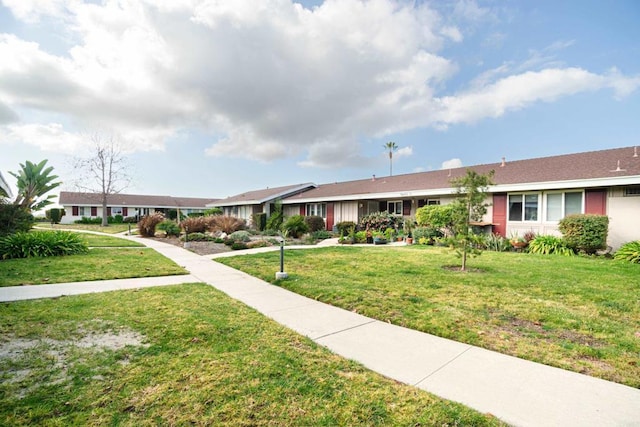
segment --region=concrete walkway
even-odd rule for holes
[[[161,278],[127,279],[127,287],[157,286],[197,281],[207,283],[280,323],[345,357],[359,362],[376,372],[451,400],[460,402],[481,412],[491,414],[508,423],[519,426],[640,426],[640,390],[622,385],[524,360],[378,321],[301,296],[212,261],[213,256],[199,256],[182,248],[153,240],[137,239],[184,267],[192,274],[185,276],[173,276],[176,281]],[[12,301],[22,298],[37,298],[38,290],[42,288],[42,297],[61,295],[80,293],[79,289],[99,290],[95,283],[90,285],[83,283],[6,288],[0,288],[0,301]],[[104,281],[104,290],[121,289],[112,283],[125,281]]]

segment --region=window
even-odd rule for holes
[[[539,194],[515,194],[509,195],[508,211],[509,217],[509,221],[538,221],[539,201]]]
[[[389,201],[387,204],[387,211],[391,214],[403,215],[403,202],[401,201]]]
[[[123,208],[121,207],[112,207],[111,209],[111,213],[113,216],[118,215],[123,215]]]
[[[583,192],[565,192],[563,193],[550,193],[546,195],[546,221],[558,221],[568,215],[582,213],[583,209]]]
[[[428,199],[427,201],[427,205],[440,205],[440,200],[438,199]]]
[[[324,203],[308,203],[310,204],[306,204],[306,210],[305,208],[306,216],[318,216],[326,219],[326,204]]]
[[[624,190],[624,196],[640,196],[640,186],[633,186],[629,187],[626,187]]]

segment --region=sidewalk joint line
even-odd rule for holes
[[[469,347],[436,369],[428,374],[423,378],[416,382],[413,386],[417,386],[422,382],[426,380],[449,365],[473,348],[473,346],[469,346]]]
[[[336,331],[317,337],[312,338],[314,341],[318,340],[334,335],[347,331],[361,327],[372,323],[377,322],[377,320],[373,319],[370,320],[361,324],[355,325],[351,327]]]

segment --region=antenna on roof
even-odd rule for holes
[[[622,172],[627,170],[625,169],[621,169],[620,164],[620,160],[618,160],[617,163],[617,168],[614,170],[609,171],[612,172]]]

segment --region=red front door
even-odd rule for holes
[[[493,215],[492,219],[493,227],[493,232],[503,237],[506,237],[506,226],[507,198],[507,194],[493,194]]]

